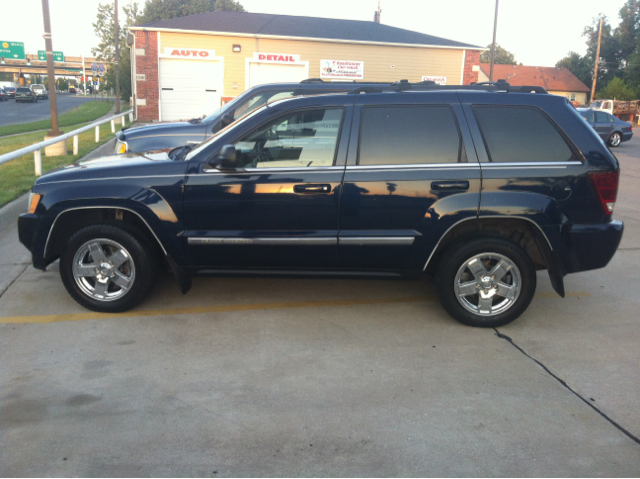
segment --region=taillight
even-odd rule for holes
[[[589,177],[593,186],[599,197],[605,212],[605,214],[610,215],[612,214],[617,195],[619,176],[619,172],[598,172],[594,173],[589,173]]]

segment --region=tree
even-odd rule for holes
[[[630,56],[637,50],[637,38],[640,31],[640,0],[628,0],[621,8],[619,12],[620,23],[613,33],[616,40],[619,51],[619,59],[626,62]]]
[[[4,72],[0,72],[0,81],[12,81],[14,80],[13,73]]]
[[[514,54],[508,51],[496,43],[494,64],[504,64],[517,65]],[[492,44],[488,45],[489,50],[482,53],[480,59],[482,63],[491,63],[491,50]]]
[[[140,25],[157,21],[222,10],[245,12],[244,8],[237,0],[147,0],[144,6],[143,12],[139,20]]]
[[[599,90],[595,96],[598,99],[613,99],[626,101],[635,99],[636,93],[633,88],[628,85],[619,77],[615,77],[610,81],[609,81],[603,89]]]
[[[56,81],[56,87],[58,91],[67,91],[69,87],[69,85],[68,81],[64,78],[57,78]]]
[[[93,25],[95,32],[99,39],[98,47],[92,48],[92,54],[96,56],[97,60],[105,62],[115,62],[115,26],[114,3],[98,4],[98,12],[96,21]],[[138,22],[139,14],[137,2],[129,6],[124,4],[123,9],[125,16],[124,29],[122,24],[119,29],[120,63],[120,85],[121,99],[127,100],[132,96],[130,49],[126,44],[126,38],[128,31],[128,27]],[[114,63],[107,63],[106,82],[101,85],[101,89],[115,87],[115,67]]]
[[[583,34],[587,39],[587,50],[586,57],[595,60],[597,49],[600,17],[604,18],[603,19],[602,35],[598,71],[597,85],[605,85],[612,79],[620,69],[621,58],[619,44],[618,40],[614,36],[612,28],[605,15],[601,15],[592,19],[592,24],[585,27]]]
[[[555,67],[559,68],[563,67],[568,69],[572,73],[587,86],[591,89],[594,64],[594,62],[589,58],[585,56],[584,57],[575,52],[569,52],[567,55],[556,63]]]

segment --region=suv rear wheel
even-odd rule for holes
[[[82,229],[72,236],[61,256],[60,263],[60,275],[67,291],[79,304],[93,311],[106,312],[121,312],[132,308],[144,300],[153,288],[156,276],[156,263],[149,247],[145,243],[138,240],[133,232],[126,231],[115,226],[102,224],[89,226]]]
[[[478,327],[496,327],[504,325],[518,318],[526,309],[532,300],[536,287],[536,277],[535,268],[530,258],[522,248],[513,242],[500,238],[483,238],[450,247],[443,255],[437,277],[438,296],[444,309],[456,320],[466,325]]]

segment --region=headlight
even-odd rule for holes
[[[29,214],[34,214],[37,207],[42,197],[43,196],[37,193],[31,192],[29,196],[28,206],[28,210]]]
[[[127,152],[128,148],[128,147],[127,143],[119,140],[117,140],[115,150],[115,154],[122,154]]]

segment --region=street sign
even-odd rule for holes
[[[93,81],[93,85],[96,86],[98,85],[98,81]]]
[[[99,81],[101,82],[101,83],[106,81],[106,78],[103,76],[101,76]]]
[[[94,83],[98,81],[98,77],[95,75],[93,75],[92,78],[92,80]]]
[[[64,62],[64,56],[63,52],[55,51],[53,52],[54,62]],[[47,60],[46,51],[38,50],[38,60],[41,61],[45,61]]]
[[[105,75],[106,71],[106,69],[104,63],[98,63],[97,66],[98,71],[98,75],[101,76]]]
[[[20,59],[24,60],[26,59],[24,47],[24,43],[18,42],[0,41],[0,56],[4,56],[6,60],[7,59]]]

